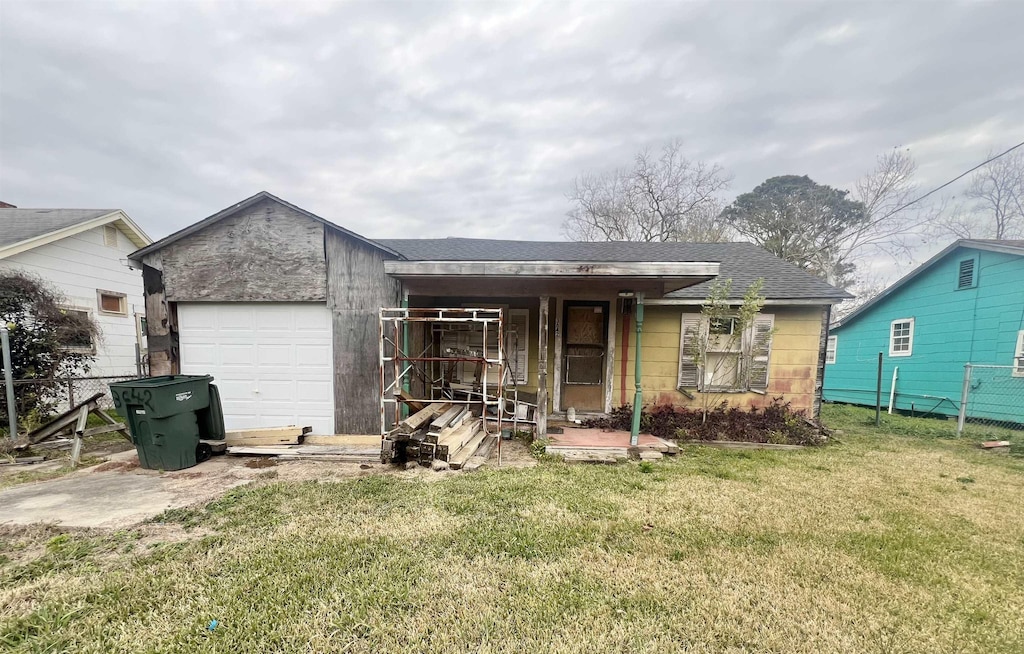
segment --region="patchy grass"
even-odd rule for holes
[[[135,532],[64,534],[35,529],[0,534],[0,647],[11,651],[140,652],[338,651],[625,652],[1018,652],[1024,650],[1024,459],[980,453],[967,442],[869,426],[870,411],[828,406],[825,420],[842,430],[841,443],[797,452],[719,450],[689,445],[674,459],[653,464],[587,467],[545,462],[535,468],[452,475],[427,483],[389,474],[339,482],[264,483],[235,489],[207,506],[166,512],[146,528],[177,529],[184,538],[142,544]]]

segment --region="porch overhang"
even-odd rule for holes
[[[658,297],[716,277],[720,271],[718,262],[574,262],[540,261],[411,261],[392,260],[384,262],[385,273],[401,281],[409,293],[427,295],[466,295],[468,290],[478,289],[482,295],[527,296],[570,294],[581,297],[624,291],[643,292],[649,297]]]

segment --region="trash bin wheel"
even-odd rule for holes
[[[199,463],[206,461],[212,457],[213,451],[209,444],[200,442],[196,448],[196,462]]]

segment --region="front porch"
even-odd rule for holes
[[[621,404],[640,402],[641,368],[627,372],[625,351],[616,356],[616,348],[632,348],[632,362],[640,362],[644,298],[659,298],[672,291],[708,280],[717,273],[718,264],[705,262],[621,262],[617,263],[537,262],[447,262],[391,261],[385,263],[387,273],[401,281],[403,288],[403,306],[411,308],[502,308],[503,328],[500,336],[492,332],[488,348],[496,348],[499,337],[511,375],[500,387],[511,388],[536,409],[531,417],[538,437],[546,437],[549,416],[573,409],[579,414],[601,414]],[[442,362],[426,376],[430,381],[407,379],[412,396],[437,398],[438,387],[463,390],[467,387],[497,388],[496,379],[481,380],[480,369],[465,365],[451,366]],[[469,333],[445,334],[425,325],[404,336],[406,357],[429,351],[471,350],[484,345],[480,337]]]

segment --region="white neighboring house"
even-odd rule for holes
[[[78,346],[96,354],[89,376],[136,375],[136,344],[145,352],[145,310],[141,270],[129,268],[128,254],[153,242],[122,210],[0,208],[0,269],[18,269],[35,275],[49,282],[66,297],[68,310],[85,312],[94,318],[100,329],[100,336],[91,343],[83,343]]]

